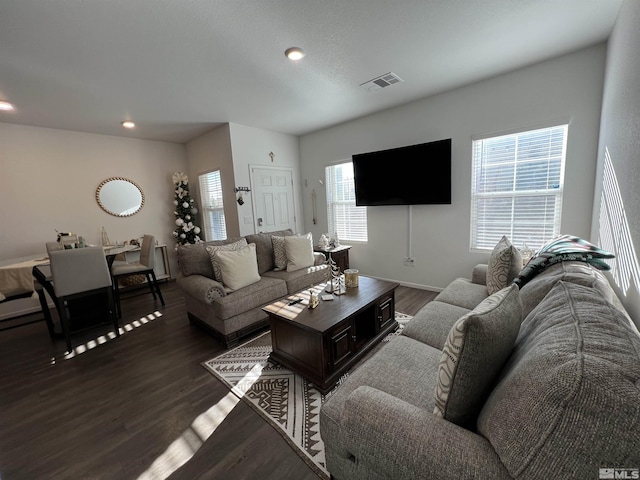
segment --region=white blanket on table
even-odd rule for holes
[[[11,296],[34,292],[34,281],[32,273],[33,266],[49,262],[48,258],[40,258],[42,259],[29,260],[18,263],[0,267],[0,302]]]

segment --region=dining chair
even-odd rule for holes
[[[52,281],[61,323],[67,346],[67,351],[72,351],[71,344],[71,337],[69,301],[83,297],[101,294],[106,300],[105,306],[109,317],[113,324],[116,336],[120,336],[118,321],[115,309],[111,277],[102,247],[88,247],[79,249],[73,249],[53,250],[49,252]]]
[[[119,280],[132,275],[145,275],[150,290],[155,300],[159,298],[163,307],[165,304],[154,270],[155,262],[155,237],[152,235],[145,234],[141,245],[139,262],[124,263],[124,264],[119,263],[112,265],[111,270],[115,295],[116,312],[118,317],[122,316],[121,308],[119,286]]]

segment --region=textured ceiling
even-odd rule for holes
[[[606,40],[612,28],[622,0],[223,0],[0,0],[0,99],[15,103],[16,112],[0,112],[0,122],[4,122],[184,143],[221,123],[231,122],[291,134],[303,134],[473,82]],[[387,72],[396,73],[404,82],[370,93],[358,85]],[[291,45],[304,48],[307,57],[294,64],[282,54]],[[137,127],[129,132],[119,125],[125,119],[135,120]]]

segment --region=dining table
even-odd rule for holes
[[[35,300],[37,296],[34,290],[32,271],[33,266],[48,262],[48,257],[41,255],[31,255],[26,257],[16,258],[10,260],[0,261],[0,305],[2,305],[0,312],[0,332],[42,321],[42,318],[34,319],[34,317],[22,318],[25,310],[25,305],[33,305],[31,298]]]
[[[110,270],[117,256],[133,250],[139,249],[140,247],[139,245],[131,244],[124,245],[108,245],[103,247],[109,268]]]
[[[53,286],[49,257],[45,254],[37,254],[0,262],[0,302],[8,301],[21,298],[33,297],[37,296],[51,337],[56,338],[63,334],[56,332],[54,326],[45,292],[49,294],[57,311],[60,312],[58,301]],[[107,264],[110,269],[118,255],[137,249],[139,245],[107,245],[103,247]]]
[[[38,254],[14,259],[0,263],[0,302],[31,296],[34,292],[34,283],[32,273],[33,266],[49,263],[49,259],[46,255]]]

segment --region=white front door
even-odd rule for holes
[[[256,232],[268,232],[286,229],[296,230],[295,221],[294,200],[292,176],[292,170],[275,168],[251,167],[251,171],[255,219]]]

